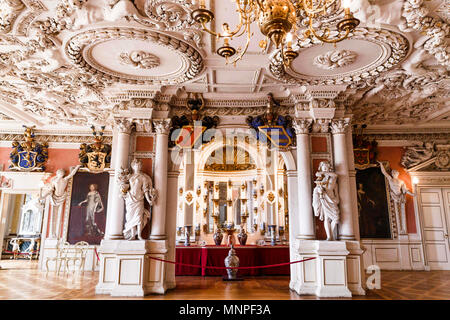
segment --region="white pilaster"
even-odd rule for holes
[[[351,191],[351,203],[353,222],[353,227],[354,231],[355,239],[360,240],[359,224],[358,211],[357,196],[356,173],[354,161],[353,144],[352,132],[349,128],[346,132],[347,149],[348,157],[349,180]]]
[[[295,250],[295,244],[296,238],[299,233],[298,199],[296,195],[298,194],[297,171],[286,171],[287,177],[288,207],[289,221],[289,245],[290,261],[294,261],[295,257],[297,256]],[[290,264],[290,288],[294,289],[298,280],[297,268],[295,264]]]
[[[309,132],[312,121],[311,119],[296,119],[293,124],[293,126],[296,132],[297,146],[297,150],[298,194],[298,204],[299,212],[298,210],[299,217],[298,221],[299,225],[299,232],[297,236],[300,239],[315,239],[314,225],[312,203],[311,169],[310,150],[310,141]]]
[[[168,249],[167,255],[167,259],[171,261],[175,261],[176,257],[176,230],[177,222],[178,200],[178,179],[179,171],[173,171],[168,173],[167,196],[166,219],[166,230]],[[175,265],[167,263],[165,265],[165,281],[167,289],[175,288],[176,284],[175,271]]]
[[[153,207],[153,213],[150,239],[165,239],[166,235],[165,228],[165,223],[167,199],[167,175],[168,153],[168,136],[170,128],[170,119],[165,119],[161,120],[154,120],[153,123],[155,128],[156,134],[155,170],[154,175],[154,182],[157,193],[157,198],[156,203]]]

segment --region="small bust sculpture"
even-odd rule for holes
[[[142,231],[147,224],[150,218],[150,213],[144,206],[144,198],[152,206],[156,199],[156,194],[155,190],[152,186],[152,180],[148,175],[142,172],[142,161],[134,159],[131,164],[133,173],[128,175],[127,170],[122,170],[119,175],[118,181],[122,195],[125,200],[126,214],[126,219],[125,228],[123,232],[126,240],[135,240],[136,236],[140,240],[144,240],[142,237]]]
[[[328,241],[333,241],[337,239],[337,224],[339,223],[340,213],[338,203],[339,205],[339,198],[337,186],[337,174],[332,171],[330,163],[327,161],[322,161],[319,165],[318,171],[316,174],[317,180],[315,181],[316,185],[313,192],[313,207],[315,216],[318,216],[321,221],[324,221],[324,225]]]

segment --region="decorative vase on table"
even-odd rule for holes
[[[276,244],[276,225],[269,225],[268,228],[269,226],[269,231],[271,243],[272,246],[275,246]]]
[[[223,235],[220,228],[216,228],[216,230],[213,236],[214,241],[217,246],[221,245],[222,239],[223,239]]]
[[[241,228],[241,230],[239,234],[237,235],[239,243],[243,246],[247,244],[246,243],[248,237],[247,233],[246,233],[244,228]]]
[[[227,268],[235,267],[239,267],[239,259],[236,255],[236,253],[233,247],[233,245],[231,245],[228,254],[224,261]],[[238,269],[227,269],[228,279],[230,280],[237,279],[237,275]]]
[[[190,246],[190,238],[191,230],[192,226],[185,226],[185,239],[184,246]]]

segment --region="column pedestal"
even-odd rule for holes
[[[362,287],[362,268],[361,257],[363,252],[360,248],[359,242],[355,241],[330,241],[308,240],[296,239],[296,255],[295,260],[300,260],[315,257],[316,259],[296,264],[297,272],[297,281],[291,281],[290,288],[301,295],[315,295],[319,297],[350,297],[353,295],[364,295],[365,291]]]
[[[144,296],[151,293],[160,294],[164,294],[167,289],[165,282],[165,273],[164,262],[150,259],[149,257],[153,257],[161,259],[166,259],[167,247],[167,240],[141,240],[137,241],[117,240],[102,240],[99,252],[100,258],[100,269],[99,282],[96,287],[95,294],[109,294],[112,296]]]

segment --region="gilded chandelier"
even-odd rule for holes
[[[200,0],[199,9],[192,11],[192,18],[202,26],[203,30],[215,36],[218,40],[223,38],[223,45],[216,51],[219,55],[225,58],[228,65],[230,57],[237,55],[230,63],[235,63],[243,57],[247,50],[253,34],[250,27],[253,22],[257,21],[262,34],[266,36],[266,40],[261,41],[259,45],[263,49],[267,47],[268,39],[273,42],[277,49],[281,49],[284,64],[289,67],[292,61],[299,55],[292,49],[292,42],[294,37],[298,38],[297,32],[298,28],[298,12],[307,17],[307,26],[302,36],[306,38],[314,38],[327,43],[336,43],[347,38],[349,34],[359,24],[359,20],[353,17],[348,5],[349,0],[230,0],[236,4],[236,10],[239,15],[239,22],[232,31],[227,23],[222,24],[222,32],[218,33],[208,28],[206,24],[214,19],[214,13],[205,8],[205,0]],[[327,15],[327,9],[338,1],[341,1],[344,8],[344,18],[336,24],[337,35],[332,35],[330,29],[326,27],[318,31],[314,27],[314,23]],[[248,38],[244,47],[237,50],[230,45],[231,40],[245,34]]]

